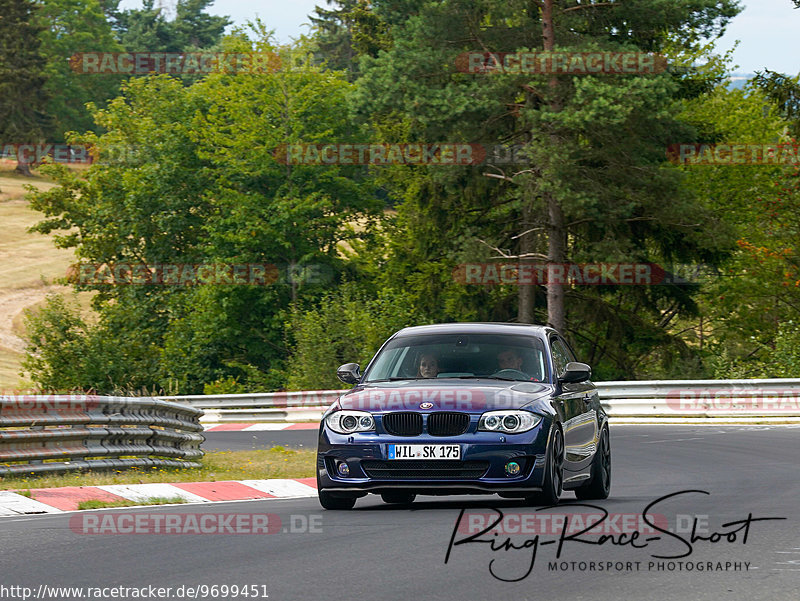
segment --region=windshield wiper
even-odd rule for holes
[[[385,379],[369,380],[363,383],[376,383],[394,381],[414,380],[427,379],[432,379],[434,378],[411,377],[402,377],[396,376]]]
[[[485,379],[506,381],[523,382],[527,381],[527,380],[516,378],[511,378],[495,376],[479,376],[471,375],[469,376],[452,376],[441,378],[409,377],[401,377],[397,376],[386,379],[370,380],[364,382],[365,384],[395,381],[421,380],[440,381],[446,379]]]
[[[515,378],[510,378],[494,376],[487,375],[485,376],[477,376],[474,375],[470,376],[454,376],[454,378],[459,379],[489,379],[493,380],[514,381],[526,381]]]

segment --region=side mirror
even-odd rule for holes
[[[565,373],[559,378],[559,382],[568,383],[576,383],[585,381],[591,379],[591,367],[586,364],[578,362],[571,362],[566,365]]]
[[[350,363],[340,366],[337,370],[337,378],[344,383],[351,384],[356,384],[361,380],[360,367],[357,363]]]

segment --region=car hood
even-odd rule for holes
[[[398,411],[460,411],[470,413],[482,413],[490,410],[517,409],[551,395],[554,387],[546,383],[525,382],[519,381],[440,379],[442,380],[407,380],[388,382],[379,382],[361,385],[342,395],[337,401],[343,410],[361,410],[375,412]]]

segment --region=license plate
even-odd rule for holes
[[[390,444],[388,447],[388,460],[413,459],[440,459],[444,460],[449,459],[456,460],[461,459],[461,449],[460,445],[454,444],[435,444],[413,445],[398,445]]]

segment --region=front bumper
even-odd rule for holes
[[[334,492],[363,493],[379,493],[391,490],[407,490],[422,494],[451,494],[506,493],[522,496],[540,491],[544,480],[544,472],[551,420],[545,419],[530,431],[515,435],[492,432],[477,432],[475,422],[465,434],[450,437],[423,435],[404,437],[374,432],[343,435],[332,431],[323,424],[320,428],[317,461],[319,488]],[[462,456],[459,461],[435,460],[388,460],[388,444],[457,444],[461,446]],[[506,476],[505,465],[512,460],[518,462],[522,468],[518,476]],[[346,462],[350,472],[346,477],[339,474],[336,468],[340,462]]]

